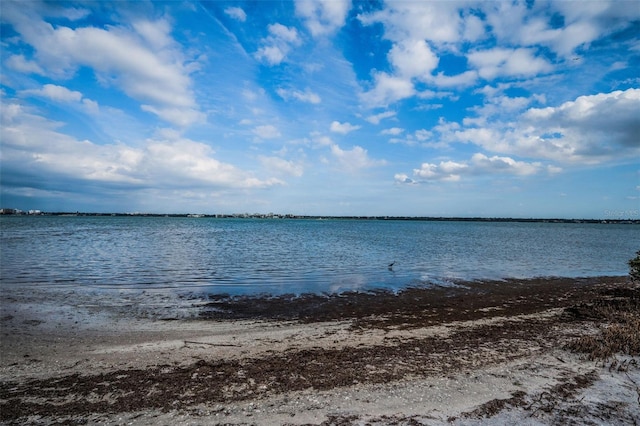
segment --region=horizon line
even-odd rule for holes
[[[281,219],[335,219],[368,220],[394,220],[439,221],[488,221],[539,222],[560,222],[605,223],[627,223],[640,224],[640,218],[625,217],[589,218],[537,217],[481,216],[436,216],[428,215],[424,216],[414,215],[319,215],[313,214],[271,213],[163,213],[141,212],[116,212],[64,211],[52,212],[37,210],[27,210],[1,208],[0,212],[1,216],[119,216],[169,217],[214,218]]]

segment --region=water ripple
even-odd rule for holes
[[[457,279],[497,279],[510,277],[624,275],[628,271],[626,263],[640,246],[640,225],[522,223],[373,221],[341,220],[255,220],[119,217],[4,217],[0,219],[1,231],[0,283],[4,286],[51,286],[129,289],[176,289],[229,294],[334,292],[400,288],[423,284],[449,283]],[[392,261],[396,262],[392,269],[387,267]]]

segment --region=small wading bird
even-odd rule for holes
[[[396,262],[394,261],[392,262],[388,265],[388,270],[392,271],[393,269],[393,267]]]

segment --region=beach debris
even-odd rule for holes
[[[209,346],[228,347],[240,347],[240,345],[235,344],[219,343],[205,342],[191,341],[185,340],[184,342],[184,346],[193,345],[205,345]]]

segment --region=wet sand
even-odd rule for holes
[[[116,306],[76,294],[12,290],[2,292],[2,353],[0,367],[0,421],[7,424],[265,424],[410,425],[421,424],[590,424],[638,424],[640,415],[640,350],[633,341],[620,352],[597,357],[587,344],[616,325],[617,318],[626,318],[625,327],[640,317],[640,288],[625,277],[553,278],[491,282],[463,282],[447,287],[409,289],[399,293],[351,293],[342,295],[263,298],[220,298],[186,301],[191,309],[162,311],[162,299],[155,310],[140,310],[138,299]]]

